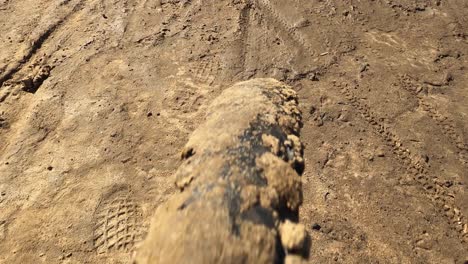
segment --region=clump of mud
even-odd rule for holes
[[[208,109],[205,122],[192,134],[182,153],[183,163],[176,173],[176,185],[182,191],[157,209],[147,238],[137,255],[137,263],[276,263],[284,261],[285,249],[300,255],[304,253],[306,234],[304,229],[290,221],[297,221],[299,207],[302,201],[301,180],[299,176],[304,169],[303,148],[298,136],[301,128],[301,118],[296,93],[289,87],[273,79],[255,79],[250,81],[239,83],[224,91],[211,105]],[[279,225],[287,219],[283,227],[280,239]]]

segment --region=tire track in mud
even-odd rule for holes
[[[357,111],[369,124],[380,137],[384,140],[386,144],[398,158],[407,172],[411,175],[416,182],[425,189],[425,194],[437,207],[447,219],[451,227],[459,234],[459,238],[462,243],[468,243],[468,226],[466,218],[455,204],[455,194],[451,193],[445,183],[433,175],[429,175],[427,165],[420,159],[402,146],[401,139],[387,126],[374,115],[368,106],[360,102],[358,98],[354,95],[345,84],[340,87],[340,93]],[[266,10],[272,18],[278,24],[299,44],[313,55],[314,54],[304,37],[277,12],[269,0],[257,0],[262,9]],[[456,136],[452,126],[446,123],[442,124],[443,120],[448,120],[435,112],[436,109],[426,106],[426,111],[430,112],[444,127],[444,131],[456,142],[457,148],[464,148],[463,140]]]
[[[166,13],[165,17],[160,24],[163,25],[156,31],[154,31],[149,34],[139,38],[136,42],[139,43],[148,43],[152,45],[157,45],[163,41],[166,37],[166,33],[169,31],[168,28],[173,25],[177,22],[182,23],[183,27],[187,26],[188,28],[191,24],[185,24],[186,22],[190,22],[190,18],[202,7],[202,0],[197,0],[195,1],[181,1],[175,9],[167,12],[163,8],[165,4],[175,5],[175,3],[169,2],[161,3],[161,12]],[[185,13],[181,12],[185,9],[187,9]]]
[[[220,65],[220,59],[218,55],[214,52],[208,52],[208,54],[202,54],[199,58],[200,60],[195,61],[194,65],[192,66],[193,70],[193,76],[195,81],[202,84],[209,85],[213,85],[216,81],[218,75],[219,77]],[[201,9],[204,5],[203,0],[196,0],[194,4],[192,1],[187,1],[191,4],[188,9],[183,16],[180,22],[184,23],[189,22],[191,17],[194,16],[197,11]],[[208,44],[212,46],[212,43]]]
[[[296,27],[287,22],[287,21],[276,9],[271,3],[270,0],[255,0],[258,4],[261,10],[264,10],[267,16],[270,17],[273,22],[280,25],[281,29],[285,32],[303,49],[310,55],[313,56],[315,52],[306,40],[302,33],[299,32]]]
[[[16,54],[17,60],[8,66],[6,73],[0,77],[0,104],[7,99],[11,94],[15,94],[19,91],[23,91],[31,93],[35,93],[49,76],[52,69],[55,65],[47,63],[47,53],[36,58],[36,54],[39,54],[45,43],[63,26],[76,15],[79,11],[83,9],[86,0],[78,0],[68,10],[63,16],[49,20],[47,20],[47,16],[40,21],[46,20],[45,26],[39,24],[38,29],[34,32],[30,38],[28,46],[22,50],[21,54]],[[64,0],[51,8],[53,13],[52,16],[64,11],[59,8],[67,8],[71,1],[69,0]],[[58,49],[49,51],[49,57],[53,55]]]
[[[112,33],[113,41],[114,39],[119,47],[124,40],[128,27],[129,21],[128,17],[132,11],[128,0],[122,0],[118,1],[112,0],[99,0],[99,7],[102,11],[102,15],[106,22],[105,23],[106,25]]]
[[[46,43],[57,44],[49,41],[59,34],[59,30],[75,17],[79,16],[86,7],[86,11],[94,12],[98,9],[106,10],[117,9],[106,0],[89,1],[87,0],[78,0],[72,5],[70,0],[64,0],[55,6],[49,9],[53,19],[48,20],[43,18],[46,23],[39,24],[39,29],[37,34],[33,34],[30,41],[31,45],[25,51],[25,55],[20,55],[21,59],[17,61],[13,67],[8,67],[13,71],[9,71],[4,81],[0,82],[1,86],[0,93],[0,103],[4,101],[9,95],[19,90],[35,93],[46,79],[49,77],[51,70],[62,62],[56,59],[52,62],[48,62],[60,48],[60,41],[64,41],[60,38],[57,47],[47,51],[47,53],[41,54],[42,49]],[[128,1],[123,1],[121,10],[128,10]],[[61,13],[66,13],[60,17],[56,16]],[[122,11],[127,15],[128,11]],[[66,7],[66,10],[61,9]],[[104,44],[107,41],[103,40]],[[42,54],[39,56],[35,55]]]
[[[411,175],[414,181],[418,183],[425,191],[425,195],[434,203],[447,219],[451,227],[459,234],[459,238],[462,243],[468,243],[468,226],[466,218],[455,204],[455,194],[450,192],[447,186],[437,176],[429,174],[427,166],[422,160],[403,147],[400,138],[374,114],[366,104],[361,102],[351,91],[347,84],[336,84],[335,82],[334,86],[339,88],[341,94],[357,111],[383,140],[388,147],[392,149],[392,153],[398,158],[409,175]]]
[[[195,3],[191,3],[194,1],[192,0],[193,1],[188,1],[185,3],[181,5],[182,8],[184,4],[187,5],[189,5],[189,7],[186,13],[185,12],[184,17],[183,15],[184,21],[188,18],[194,15],[196,11],[196,10],[200,9],[203,5],[203,4],[202,0],[196,0],[196,2]]]
[[[443,133],[455,147],[456,147],[459,161],[465,166],[468,166],[468,147],[463,137],[460,133],[457,133],[454,123],[450,118],[439,113],[436,108],[429,102],[425,99],[423,93],[421,93],[422,87],[414,80],[409,76],[403,76],[400,78],[401,86],[405,90],[418,99],[419,104],[423,110],[427,113],[430,118],[434,120],[437,125],[439,126]]]
[[[455,126],[453,125],[453,121],[447,117],[439,113],[434,106],[427,102],[422,98],[418,98],[420,99],[420,104],[422,107],[428,114],[437,124],[442,130],[445,135],[449,138],[452,143],[458,150],[458,157],[460,161],[463,165],[468,166],[468,148],[464,141],[462,136],[456,132]]]
[[[246,68],[246,59],[248,50],[247,45],[249,38],[249,29],[250,25],[251,13],[252,3],[249,1],[246,2],[242,8],[240,12],[239,19],[239,39],[240,45],[239,58],[241,70],[240,80],[244,80],[245,76]]]
[[[22,70],[26,64],[28,64],[33,56],[40,50],[43,45],[51,36],[55,32],[73,15],[81,8],[83,4],[83,0],[79,0],[71,10],[62,17],[47,25],[43,29],[39,29],[38,33],[33,35],[29,41],[29,45],[24,49],[21,54],[16,55],[17,59],[12,64],[8,66],[4,73],[0,77],[0,87],[3,87],[5,83],[13,79],[15,74]],[[58,8],[69,3],[69,1],[67,1],[58,4],[57,8]]]

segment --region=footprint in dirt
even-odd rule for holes
[[[102,197],[100,202],[96,209],[94,217],[94,234],[93,238],[94,248],[98,254],[114,252],[129,252],[134,248],[135,244],[142,240],[144,236],[143,220],[141,206],[136,202],[130,189],[126,186],[121,186],[115,188]]]

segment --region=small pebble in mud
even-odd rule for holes
[[[317,223],[315,223],[312,225],[312,229],[315,230],[319,231],[321,228],[321,226]]]
[[[52,171],[53,169],[53,167],[52,166],[48,166],[47,169],[48,171]]]
[[[376,150],[375,155],[378,157],[385,157],[385,151],[384,149],[380,149],[380,148]]]

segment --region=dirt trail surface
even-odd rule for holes
[[[311,236],[309,262],[314,263],[466,263],[468,259],[468,88],[468,2],[464,0],[321,0],[247,0],[223,1],[193,0],[0,0],[0,263],[130,263],[136,246],[147,234],[151,217],[160,204],[179,191],[174,187],[175,173],[180,164],[179,156],[190,135],[203,121],[209,104],[224,90],[236,82],[259,77],[275,78],[291,85],[298,95],[304,124],[300,137],[305,146],[305,170],[302,177],[303,203],[299,211],[299,219]]]

